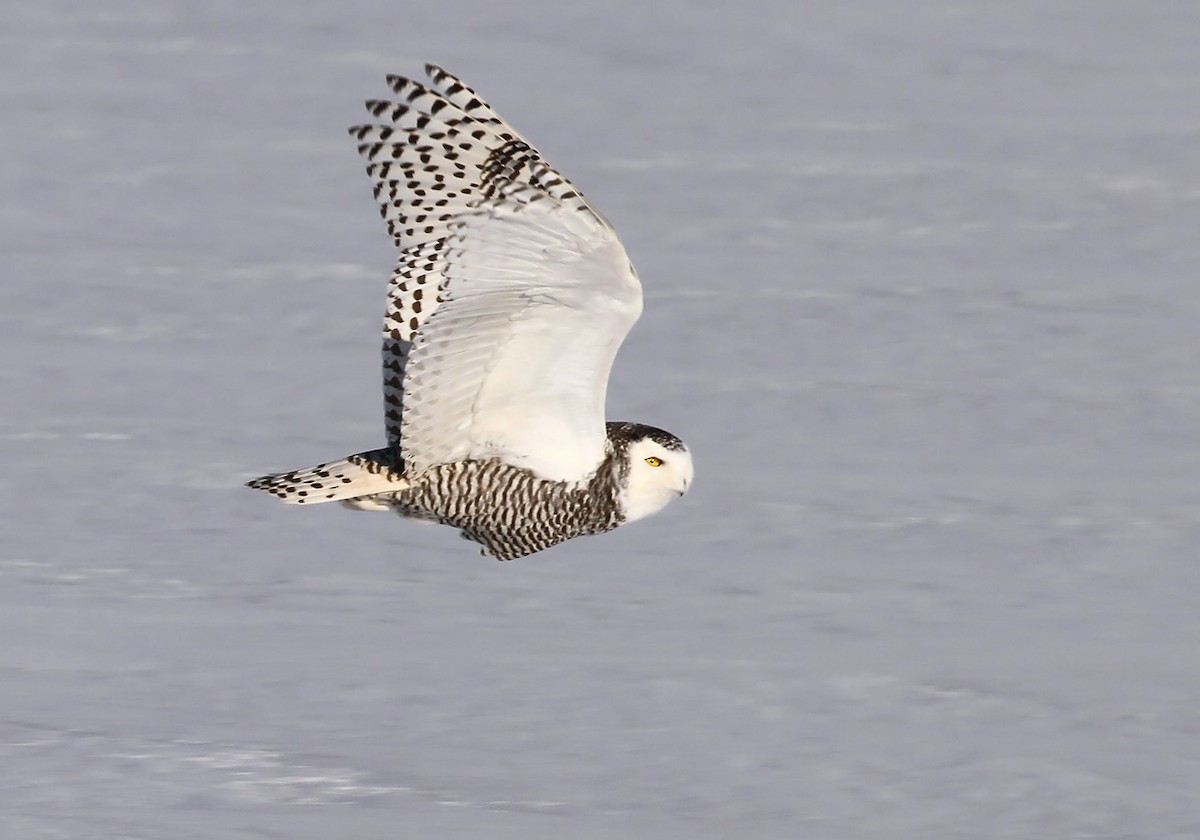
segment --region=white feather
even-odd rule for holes
[[[406,464],[417,473],[437,464],[494,457],[550,480],[579,481],[590,475],[605,455],[605,390],[618,347],[642,311],[641,286],[616,235],[608,225],[589,210],[567,207],[533,191],[510,190],[462,217],[453,227],[445,257],[443,301],[422,325],[412,349],[406,378],[405,409],[401,443]]]

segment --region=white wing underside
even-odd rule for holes
[[[410,470],[420,471],[441,463],[495,457],[551,480],[578,481],[592,473],[605,455],[605,396],[610,370],[618,348],[642,310],[640,284],[614,231],[594,214],[566,208],[535,189],[514,186],[465,215],[452,226],[445,256],[443,299],[416,335],[408,364],[401,441],[403,457]]]
[[[615,353],[642,309],[641,286],[615,233],[583,196],[470,88],[438,67],[426,66],[434,88],[398,76],[388,79],[400,102],[369,101],[370,113],[392,124],[352,127],[368,166],[382,214],[401,252],[384,321],[384,385],[389,445],[399,445],[407,474],[414,475],[438,465],[470,459],[496,458],[555,481],[579,481],[589,476],[605,456],[605,392]]]

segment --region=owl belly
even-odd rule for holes
[[[580,535],[601,533],[616,527],[620,522],[614,494],[604,492],[595,479],[585,484],[569,484],[541,479],[529,471],[493,459],[436,466],[414,479],[408,488],[380,499],[402,515],[435,521],[461,529],[464,536],[483,545],[485,552],[501,560],[513,559],[534,553]]]

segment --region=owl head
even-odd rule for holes
[[[617,455],[623,463],[623,483],[620,494],[620,506],[626,522],[637,520],[658,512],[673,499],[684,494],[692,482],[694,470],[691,454],[685,444],[677,436],[657,428],[637,423],[610,423],[608,431]]]

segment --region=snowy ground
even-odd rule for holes
[[[4,15],[0,182],[3,525],[0,558],[0,836],[7,838],[735,838],[1198,838],[1200,808],[1200,5],[1086,2],[737,4],[744,14],[697,11],[698,3],[108,2],[10,4]],[[695,491],[655,519],[506,565],[484,560],[451,532],[340,509],[288,509],[238,486],[248,477],[377,445],[381,439],[376,331],[392,254],[346,127],[390,71],[417,72],[428,59],[464,75],[585,190],[619,228],[647,287],[647,311],[617,362],[609,414],[675,429],[697,453]]]

